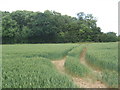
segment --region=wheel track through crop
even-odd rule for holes
[[[55,66],[58,71],[63,74],[70,76],[75,84],[80,87],[83,88],[107,88],[107,86],[102,83],[98,80],[97,80],[93,82],[92,78],[88,77],[83,78],[76,76],[71,75],[66,72],[64,66],[65,60],[66,62],[66,57],[64,57],[64,58],[59,60],[55,60],[51,61]],[[85,47],[80,55],[80,63],[91,69],[93,69],[91,70],[95,73],[100,73],[100,72],[91,68],[86,62],[85,57],[87,49]]]

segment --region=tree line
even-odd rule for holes
[[[5,11],[0,11],[2,14],[2,43],[6,44],[17,43],[66,43],[85,42],[114,42],[120,40],[116,35],[116,33],[112,32],[105,33],[101,32],[101,28],[97,26],[96,22],[97,22],[96,18],[91,14],[86,14],[83,12],[78,13],[77,16],[78,17],[72,17],[67,15],[63,15],[60,13],[55,11],[51,11],[47,10],[43,12],[37,12],[22,10],[16,10],[18,11],[10,12],[12,13]]]

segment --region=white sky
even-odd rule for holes
[[[98,21],[97,24],[100,28],[101,26],[102,32],[107,32],[112,31],[118,33],[118,1],[120,1],[120,0],[1,0],[0,3],[0,10],[3,11],[12,11],[21,10],[38,11],[43,12],[45,10],[56,10],[54,11],[59,12],[64,15],[65,14],[72,16],[76,16],[77,13],[81,12],[85,12],[87,14],[93,14],[93,16],[97,18]]]

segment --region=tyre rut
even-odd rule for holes
[[[81,88],[107,88],[106,85],[105,85],[101,82],[98,80],[97,80],[93,82],[92,78],[88,77],[82,78],[77,76],[73,76],[73,75],[67,73],[65,70],[64,64],[66,60],[66,57],[64,57],[64,58],[59,60],[55,60],[51,61],[55,66],[58,71],[63,74],[70,76],[74,83]],[[80,63],[91,69],[94,73],[101,73],[99,71],[95,70],[94,70],[87,64],[85,59],[86,51],[87,50],[85,47],[80,55]]]

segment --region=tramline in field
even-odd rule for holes
[[[7,45],[3,45],[3,56],[2,65],[3,69],[2,76],[3,83],[2,84],[3,88],[57,88],[70,88],[83,87],[75,83],[72,77],[75,76],[79,77],[83,80],[85,80],[81,78],[85,78],[93,80],[98,80],[102,82],[106,87],[118,87],[118,51],[117,53],[118,47],[118,43],[90,43],[86,44],[23,44]],[[60,73],[60,71],[56,69],[55,65],[50,61],[57,60],[59,60],[65,57],[66,57],[64,65],[65,71],[66,69],[65,74]],[[101,74],[95,73],[95,69],[99,69]],[[81,61],[81,59],[84,59],[84,62]],[[88,86],[90,84],[84,83]],[[84,52],[84,55],[80,55]],[[86,49],[85,53],[84,51]]]

